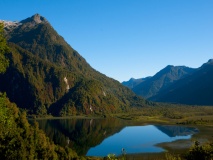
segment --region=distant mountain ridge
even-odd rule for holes
[[[182,78],[186,75],[191,73],[195,70],[193,69],[188,67],[182,66],[176,66],[168,65],[163,69],[161,70],[152,77],[150,77],[139,83],[132,88],[131,89],[137,94],[143,97],[148,98],[149,98],[155,95],[161,90],[167,87],[176,81]],[[121,83],[124,85],[127,83]]]
[[[125,81],[121,83],[125,86],[126,86],[131,89],[133,88],[142,82],[143,82],[150,78],[151,77],[145,77],[147,78],[142,78],[136,79],[132,78],[128,81]]]
[[[204,64],[193,72],[193,73],[176,82],[170,86],[166,89],[161,91],[158,95],[152,97],[150,100],[162,102],[179,103],[193,105],[213,105],[213,60],[211,59],[206,63]]]
[[[133,107],[142,107],[147,105],[147,101],[136,95],[129,89],[123,86],[117,81],[110,78],[92,68],[81,55],[68,44],[65,41],[53,28],[47,20],[38,14],[19,22],[10,22],[5,28],[5,30],[11,52],[8,56],[10,61],[10,65],[5,74],[0,76],[0,92],[6,92],[11,101],[16,103],[21,108],[26,109],[29,113],[43,115],[50,114],[58,116],[81,114],[102,114],[127,111]]]
[[[196,69],[189,68],[184,66],[177,66],[177,67],[169,65],[147,80],[140,83],[133,88],[132,89],[135,93],[144,97],[151,101],[162,102],[176,103],[194,105],[213,105],[213,96],[212,98],[213,92],[213,59],[211,59],[206,63],[205,63],[200,67]]]
[[[163,125],[155,125],[156,129],[157,128],[164,133],[170,137],[183,136],[193,135],[194,134],[198,132],[198,129],[196,128],[191,127],[179,126]]]

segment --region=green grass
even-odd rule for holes
[[[146,153],[140,154],[126,155],[126,159],[142,160],[145,159],[151,160],[153,159],[157,160],[170,159],[178,159],[178,155],[179,155],[187,151],[194,141],[198,141],[202,144],[213,141],[213,135],[212,137],[213,129],[213,107],[207,106],[183,106],[173,105],[171,106],[166,106],[146,107],[138,109],[133,109],[127,113],[123,113],[109,114],[104,117],[114,117],[125,120],[124,122],[129,125],[135,125],[158,124],[181,125],[193,126],[192,127],[197,127],[199,131],[196,135],[195,133],[190,140],[181,140],[168,143],[157,144],[169,152],[157,153]],[[88,118],[105,118],[100,115],[93,115],[89,116],[83,115],[77,115],[79,116],[57,117],[45,117],[47,119],[56,119],[79,118],[83,119]],[[92,157],[85,157],[88,159],[102,159],[104,158]],[[39,118],[44,118],[44,117],[36,117]],[[188,146],[182,146],[183,144]],[[176,146],[175,148],[174,150],[174,146]],[[120,157],[115,157],[118,158]]]
[[[170,107],[168,106],[164,107],[160,106],[154,107],[146,107],[139,109],[132,110],[131,112],[114,114],[112,116],[122,119],[127,120],[144,123],[156,123],[177,124],[198,125],[213,126],[213,107],[207,106],[174,106],[174,105]]]

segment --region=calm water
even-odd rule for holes
[[[190,139],[192,135],[198,132],[198,130],[194,128],[179,126],[154,125],[140,126],[131,126],[124,121],[116,119],[62,119],[58,120],[38,120],[40,128],[44,130],[49,137],[57,144],[64,146],[68,146],[76,151],[79,155],[98,156],[105,156],[112,153],[120,156],[122,148],[124,148],[127,154],[136,153],[141,153],[160,152],[165,151],[161,148],[154,145],[165,142],[171,142],[176,140],[185,139]]]
[[[107,138],[100,144],[94,147],[90,148],[88,152],[87,153],[88,156],[104,156],[110,153],[113,153],[117,155],[121,154],[122,147],[123,148],[124,148],[127,153],[143,153],[156,152],[160,152],[164,151],[163,149],[155,146],[156,144],[164,142],[170,142],[181,139],[189,139],[191,138],[191,134],[182,136],[176,135],[178,136],[171,137],[160,130],[155,126],[153,125],[150,125],[146,126],[136,126],[126,127],[118,133],[113,135],[112,136]],[[168,129],[172,129],[170,128],[175,126],[167,126]]]

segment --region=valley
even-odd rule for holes
[[[97,71],[74,49],[64,40],[43,16],[36,14],[19,22],[1,21],[0,26],[0,50],[1,55],[0,64],[1,68],[0,73],[0,152],[1,158],[17,159],[17,157],[24,159],[131,159],[152,158],[171,159],[176,157],[183,158],[188,156],[188,160],[201,151],[204,156],[212,156],[213,108],[212,92],[213,88],[213,60],[211,59],[200,67],[195,69],[183,66],[175,66],[169,65],[151,77],[135,79],[121,83]],[[145,152],[137,151],[130,147],[126,154],[119,144],[123,154],[119,154],[120,150],[113,154],[112,146],[116,146],[115,141],[123,142],[122,135],[125,140],[136,135],[138,139],[131,139],[141,143],[125,144],[125,148],[137,145],[141,146],[149,138],[149,134],[157,133],[151,139],[160,136],[166,138],[166,142],[157,138],[156,143],[147,141],[148,147],[144,147]],[[89,149],[98,147],[102,151],[106,151],[101,155],[95,154]],[[115,139],[111,139],[106,145],[106,150],[100,146],[106,139],[118,135]],[[144,140],[141,136],[145,131],[148,136]],[[124,129],[132,126],[134,131]],[[128,137],[130,132],[133,136]],[[154,151],[149,153],[154,147]],[[87,154],[90,150],[92,154]],[[145,129],[142,133],[143,126]],[[149,131],[146,127],[151,128]]]

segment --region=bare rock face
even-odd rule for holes
[[[21,21],[21,22],[23,25],[22,24],[22,29],[29,29],[33,28],[37,25],[41,23],[48,23],[48,21],[43,17],[38,14],[37,14],[33,15],[33,16]]]
[[[20,21],[14,21],[0,20],[0,23],[3,23],[4,25],[4,29],[6,34],[10,34],[14,30],[18,28],[20,28],[24,30],[29,30],[36,26],[37,25],[43,23],[48,23],[48,21],[43,17],[38,14],[36,14],[31,17],[26,19],[19,22]]]
[[[0,20],[0,23],[4,23],[4,26],[5,28],[10,27],[15,27],[21,24],[22,23],[20,23],[17,21],[12,21]]]
[[[16,28],[21,25],[21,23],[17,21],[12,21],[0,20],[0,23],[3,23],[4,24],[4,28],[6,32],[8,32]]]
[[[38,14],[36,14],[32,17],[33,19],[36,23],[40,23],[45,19]]]
[[[21,21],[21,23],[28,23],[37,24],[47,22],[47,20],[43,17],[38,14],[37,14],[33,15],[33,16]]]

